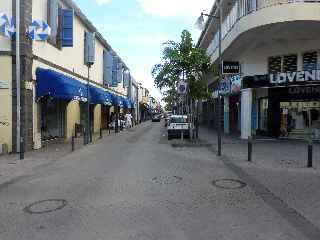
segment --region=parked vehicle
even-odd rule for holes
[[[153,115],[152,120],[152,122],[160,122],[161,120],[161,116],[162,118],[161,114],[157,114],[159,115]]]
[[[167,128],[168,136],[168,140],[170,140],[174,137],[180,137],[182,132],[184,137],[189,138],[190,136],[190,128],[191,126],[188,120],[188,119],[187,115],[172,115],[169,120]]]

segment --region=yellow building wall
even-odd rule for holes
[[[0,105],[0,143],[5,143],[8,149],[8,153],[12,151],[12,61],[11,56],[0,56],[0,64],[1,68],[0,75],[0,80],[2,84],[0,84],[0,97],[1,100]],[[4,83],[5,86],[1,86]]]
[[[86,78],[87,76],[87,67],[84,63],[84,37],[85,31],[89,31],[88,30],[76,15],[74,18],[74,24],[73,33],[74,43],[73,47],[67,47],[60,49],[46,42],[34,42],[33,47],[33,51],[35,55],[45,59],[46,60],[76,73]],[[104,48],[100,41],[96,38],[95,47],[95,56],[96,60],[95,64],[90,68],[91,75],[90,79],[98,83],[103,84],[103,52]],[[47,21],[47,0],[33,0],[33,10],[32,14],[34,19],[44,20]]]
[[[75,123],[80,124],[80,108],[79,101],[78,101],[75,100],[68,103],[66,111],[66,138],[69,139],[74,135],[75,131]]]
[[[12,17],[12,0],[1,0],[0,3],[0,12],[3,13],[7,14],[10,17]],[[11,43],[10,39],[1,35],[0,36],[0,51],[10,51],[11,49]]]
[[[94,133],[99,133],[101,126],[101,105],[99,104],[94,107],[94,124],[93,129],[94,127]]]

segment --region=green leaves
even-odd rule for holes
[[[206,76],[211,75],[217,76],[217,72],[211,63],[209,58],[204,50],[195,46],[192,39],[190,32],[183,30],[181,36],[181,41],[179,42],[169,41],[164,44],[163,57],[162,56],[163,62],[154,66],[152,70],[152,75],[154,78],[156,87],[162,90],[166,89],[164,100],[168,103],[174,101],[177,96],[176,87],[178,82],[182,77],[182,73],[184,73],[185,79],[189,86],[189,95],[194,99],[201,99],[208,98]]]

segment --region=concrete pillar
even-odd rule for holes
[[[80,107],[79,102],[75,100],[76,101],[70,101],[67,106],[66,111],[66,139],[69,139],[74,135],[75,131],[75,123],[80,124]]]
[[[229,118],[229,98],[228,96],[224,96],[224,133],[228,134],[230,133]]]
[[[251,126],[252,120],[251,122],[252,110],[252,89],[243,89],[241,92],[241,138],[244,139],[248,139],[249,136],[251,136]]]
[[[94,133],[99,133],[101,126],[101,106],[102,105],[98,104],[94,107],[94,117],[93,122],[94,120],[93,124],[94,123],[93,127]]]

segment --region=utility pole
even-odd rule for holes
[[[20,155],[20,159],[21,161],[24,157],[23,139],[21,135],[21,86],[20,65],[20,0],[16,0],[16,91],[17,97],[16,95],[17,106],[17,110],[16,108],[17,114],[16,118],[17,116],[16,122],[17,120],[16,139],[16,152],[21,154]]]
[[[223,82],[222,81],[223,76],[222,71],[222,48],[221,44],[222,40],[222,23],[223,19],[222,12],[221,0],[218,0],[217,2],[218,8],[217,12],[218,10],[219,17],[215,16],[215,14],[211,15],[212,14],[206,14],[202,12],[196,23],[197,26],[203,30],[204,23],[204,19],[203,16],[206,16],[210,18],[214,18],[219,20],[219,46],[218,44],[219,52],[218,62],[219,68],[219,83]],[[221,156],[222,149],[221,136],[221,99],[219,87],[218,88],[218,104],[217,109],[218,107],[217,118],[217,123],[218,121],[217,129],[218,147],[217,156]]]
[[[223,82],[222,81],[222,51],[221,47],[222,37],[222,20],[223,22],[222,15],[222,11],[221,0],[219,0],[218,4],[219,10],[219,83]],[[220,156],[221,156],[221,150],[222,146],[221,141],[221,101],[220,90],[218,87],[218,150],[217,155]]]

